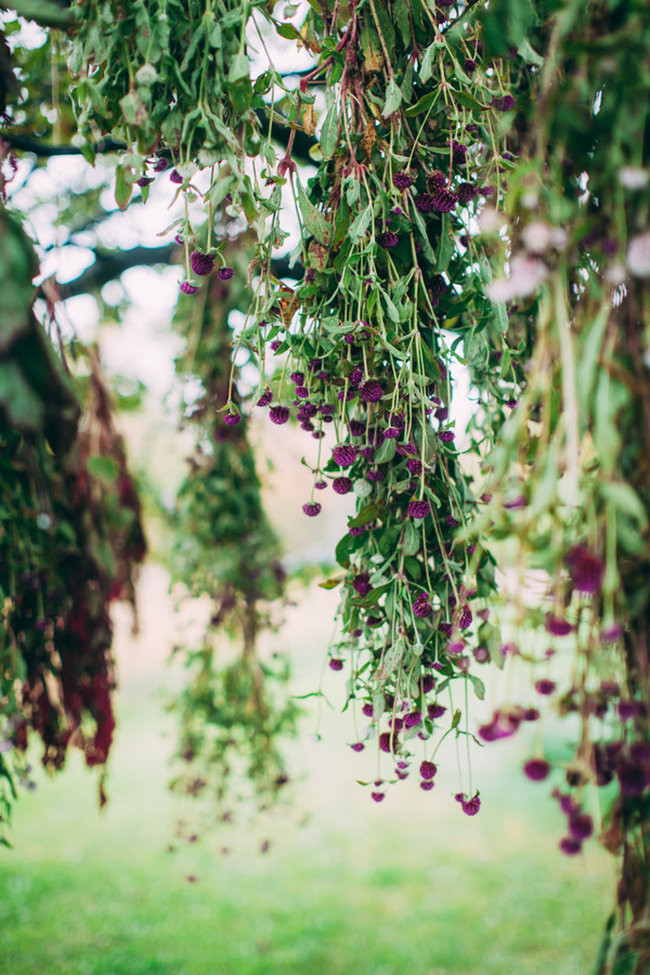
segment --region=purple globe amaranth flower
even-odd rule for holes
[[[430,504],[428,500],[424,499],[419,500],[415,499],[408,503],[408,514],[415,519],[425,519],[430,513]]]
[[[404,726],[407,728],[411,728],[416,727],[422,723],[422,713],[418,710],[414,710],[414,711],[407,713],[404,718]]]
[[[478,194],[478,189],[473,184],[465,182],[458,187],[458,200],[461,205],[466,205],[474,199]]]
[[[353,751],[358,752],[364,750],[365,746],[366,745],[362,742],[358,742],[354,743],[350,746]]]
[[[395,187],[402,191],[408,189],[414,183],[414,178],[412,174],[408,172],[400,172],[393,175],[393,183]]]
[[[350,478],[344,477],[338,477],[333,480],[332,485],[335,492],[340,495],[344,495],[350,493],[352,490],[352,482]]]
[[[574,856],[580,853],[582,848],[582,843],[570,836],[562,839],[559,844],[559,848],[564,855],[568,856]]]
[[[540,695],[547,696],[553,694],[556,688],[556,683],[549,679],[541,679],[535,682],[535,689]]]
[[[452,212],[458,204],[459,199],[456,193],[446,188],[442,188],[435,191],[433,195],[433,201],[434,209],[439,212],[444,213]]]
[[[481,645],[482,646],[475,647],[472,651],[474,658],[478,664],[483,664],[489,662],[490,658],[490,654],[488,648]]]
[[[617,768],[617,774],[619,781],[622,795],[633,797],[638,796],[642,794],[647,784],[647,776],[644,769],[636,763],[628,761],[622,761]]]
[[[290,373],[290,378],[296,386],[302,386],[304,383],[304,373],[297,371]]]
[[[574,589],[579,592],[587,594],[595,594],[601,589],[605,572],[605,564],[599,559],[584,545],[575,545],[566,555],[565,562],[568,567]]]
[[[461,629],[466,629],[472,624],[473,618],[471,611],[468,606],[463,606],[458,621],[458,627]]]
[[[343,660],[336,658],[330,658],[329,663],[329,668],[334,671],[341,671],[343,668]]]
[[[363,373],[360,367],[354,367],[350,372],[348,377],[350,385],[357,388],[363,377]],[[365,430],[365,423],[364,428]]]
[[[180,285],[180,291],[187,295],[191,295],[195,294],[199,291],[199,287],[187,281],[183,281]]]
[[[645,707],[642,701],[630,699],[623,699],[618,702],[618,713],[621,720],[626,721],[642,716],[645,712]]]
[[[383,439],[399,439],[401,431],[396,427],[387,427],[383,432]]]
[[[481,805],[478,790],[473,797],[468,798],[465,793],[459,793],[455,795],[455,799],[459,802],[464,813],[469,816],[474,816],[479,812]]]
[[[463,63],[463,67],[467,74],[473,74],[477,69],[477,62],[471,58],[466,58]]]
[[[422,780],[420,783],[420,788],[424,791],[431,791],[434,787],[434,782],[430,780]]]
[[[500,111],[509,111],[515,106],[515,98],[509,93],[502,96],[493,96],[492,101],[492,106]]]
[[[455,437],[455,433],[451,430],[445,430],[439,433],[439,439],[444,443],[449,443],[453,441]]]
[[[183,178],[177,170],[173,169],[170,174],[170,181],[175,184],[179,185],[183,183]]]
[[[398,235],[390,231],[385,231],[377,235],[377,241],[379,245],[387,249],[393,248],[399,243],[399,239]]]
[[[279,340],[274,340],[270,342],[270,347],[273,352],[277,352],[280,348],[282,344],[283,343]]]
[[[364,435],[366,431],[366,424],[362,422],[355,420],[351,420],[348,424],[348,428],[351,436],[360,437]]]
[[[199,276],[205,277],[211,273],[214,267],[214,257],[205,253],[197,251],[193,251],[190,255],[190,264],[193,272]]]
[[[523,769],[525,774],[530,780],[535,782],[542,781],[547,778],[550,772],[550,764],[546,761],[542,759],[531,759],[524,764]]]
[[[369,581],[369,573],[362,573],[356,576],[355,576],[352,582],[352,586],[355,592],[362,596],[366,595],[371,591],[372,587]]]
[[[601,630],[600,637],[602,643],[608,644],[617,642],[623,634],[623,628],[621,624],[617,622],[614,622]]]
[[[423,760],[419,768],[419,773],[422,779],[431,781],[434,778],[437,772],[437,767],[435,763],[431,761]]]
[[[494,713],[490,722],[480,727],[478,733],[481,739],[488,742],[494,741],[512,736],[518,729],[520,724],[521,718],[517,711],[505,709],[497,709]]]
[[[234,426],[238,425],[241,421],[241,414],[232,412],[224,415],[223,419],[225,424],[229,426]]]
[[[225,266],[218,269],[216,273],[216,277],[220,280],[225,281],[232,279],[234,275],[234,269],[227,266]]]
[[[395,735],[389,732],[385,732],[380,734],[378,739],[379,745],[380,750],[387,753],[391,752],[391,747],[394,747],[396,743],[395,740]]]
[[[445,188],[447,184],[447,175],[441,170],[434,170],[427,178],[427,186],[430,192],[433,193],[437,190]]]
[[[548,613],[545,623],[545,628],[548,633],[555,636],[564,636],[574,631],[574,627],[565,620]]]
[[[308,387],[302,386],[298,386],[295,390],[295,394],[298,399],[307,399],[310,395]]]
[[[272,400],[273,396],[272,392],[268,387],[262,394],[257,401],[256,405],[260,407],[264,407],[270,404]]]
[[[320,503],[316,502],[308,502],[303,505],[302,509],[305,514],[310,517],[314,517],[321,513],[322,507]]]
[[[590,837],[593,833],[593,822],[592,817],[587,814],[578,812],[573,814],[569,818],[568,825],[569,833],[574,840],[582,841]]]
[[[373,717],[374,711],[373,705],[369,703],[365,703],[362,708],[362,713],[367,717]]]
[[[530,722],[540,719],[540,712],[537,708],[531,707],[523,709],[522,716],[522,720]]]
[[[445,706],[438,704],[434,703],[427,706],[427,714],[430,719],[433,720],[443,716],[447,709]]]
[[[357,448],[352,445],[347,444],[345,445],[338,445],[333,448],[332,454],[332,458],[337,466],[342,467],[348,467],[353,464],[356,457]]]
[[[290,410],[286,407],[279,405],[275,405],[269,411],[269,417],[274,424],[280,425],[284,424],[289,420],[290,414]]]
[[[314,483],[314,488],[319,490],[323,490],[327,488],[327,482],[323,480],[318,481]]]
[[[348,529],[348,533],[352,536],[359,536],[365,533],[369,526],[353,526]]]
[[[150,177],[143,175],[136,181],[138,186],[142,188],[149,186],[153,181],[153,177]]]
[[[417,597],[412,606],[414,615],[419,618],[426,618],[431,615],[432,609],[429,599],[428,594],[422,593]]]
[[[415,205],[417,210],[423,214],[427,214],[435,212],[437,208],[435,204],[435,200],[433,195],[426,193],[420,193],[415,196]]]
[[[410,458],[407,463],[407,467],[410,473],[416,476],[422,472],[422,465],[421,461],[415,458]]]
[[[384,471],[380,468],[372,468],[367,472],[366,476],[368,480],[374,483],[383,481],[386,475]]]
[[[385,797],[385,793],[378,792],[374,790],[371,794],[371,798],[377,803],[383,801]]]
[[[383,395],[383,386],[376,380],[368,380],[359,387],[359,394],[362,400],[366,402],[375,402],[380,400]]]

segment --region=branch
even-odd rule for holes
[[[12,0],[8,2],[0,1],[0,9],[11,10],[28,20],[35,20],[40,26],[58,28],[68,28],[75,27],[78,23],[78,16],[76,8],[68,8],[50,0]]]
[[[174,263],[173,257],[177,252],[180,256],[181,250],[175,242],[155,247],[140,246],[121,251],[110,251],[99,248],[95,250],[95,262],[77,277],[67,283],[58,283],[61,298],[65,299],[79,295],[98,291],[107,283],[120,277],[124,272],[132,267]],[[299,262],[290,268],[288,256],[272,260],[272,271],[277,278],[288,278],[300,281],[305,273],[303,267]]]

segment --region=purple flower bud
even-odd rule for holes
[[[142,176],[136,180],[138,187],[143,188],[149,185],[153,182],[153,177]]]
[[[193,251],[190,255],[190,264],[193,272],[199,276],[207,276],[212,272],[214,265],[214,257],[210,255],[197,251]]]
[[[371,798],[376,802],[380,802],[384,800],[385,796],[385,793],[384,793],[373,791],[371,794]]]
[[[422,465],[421,461],[415,458],[408,459],[407,465],[408,469],[413,476],[418,476],[422,471]]]
[[[493,107],[500,111],[509,111],[515,106],[515,98],[509,93],[502,96],[493,96],[492,101]]]
[[[218,269],[216,273],[216,277],[220,280],[224,281],[229,280],[234,276],[234,269],[230,267],[225,266]]]
[[[402,191],[407,189],[414,183],[414,178],[412,174],[407,172],[400,172],[393,175],[393,183],[395,187]]]
[[[374,711],[373,705],[369,703],[365,703],[362,708],[362,713],[367,717],[373,717]]]
[[[416,195],[414,202],[417,210],[424,214],[428,214],[436,211],[435,199],[431,194],[425,193],[421,193]]]
[[[426,618],[431,615],[432,608],[429,602],[428,594],[422,593],[417,597],[412,606],[414,615],[419,618]]]
[[[540,759],[531,759],[524,764],[523,769],[526,776],[532,781],[541,781],[547,778],[550,772],[550,765],[547,761]]]
[[[542,695],[547,696],[553,694],[556,688],[556,683],[549,679],[541,679],[536,681],[534,686],[537,692]]]
[[[422,500],[413,500],[408,503],[408,514],[415,519],[422,519],[426,517],[430,514],[430,505],[428,501],[424,499]]]
[[[434,787],[434,782],[430,780],[422,780],[420,783],[420,788],[424,791],[431,791]]]
[[[302,509],[305,514],[310,517],[314,517],[320,514],[322,507],[320,503],[314,502],[308,502],[302,506]]]
[[[286,407],[279,405],[275,405],[269,411],[269,417],[274,424],[281,425],[287,422],[290,416],[290,410]]]
[[[180,291],[185,294],[190,295],[196,294],[199,290],[199,288],[189,282],[185,281],[180,284]]]
[[[362,573],[354,577],[352,584],[354,591],[363,596],[367,595],[371,590],[371,586],[369,582],[369,573]]]
[[[356,742],[350,746],[353,751],[358,752],[364,750],[365,746],[363,742]]]
[[[383,387],[377,380],[368,380],[359,387],[359,392],[361,399],[365,402],[375,402],[380,400],[383,395]]]
[[[605,566],[602,561],[592,554],[585,545],[575,545],[566,555],[565,562],[569,569],[572,583],[575,590],[587,594],[596,594],[600,589],[604,578]]]
[[[346,444],[348,445],[337,445],[332,452],[332,458],[337,466],[342,467],[348,467],[353,464],[356,457],[357,449],[352,445]]]
[[[229,426],[234,426],[238,425],[241,421],[241,415],[233,412],[234,413],[226,413],[223,418],[225,424]]]
[[[476,71],[477,67],[477,63],[474,59],[468,58],[463,61],[463,67],[467,74],[471,75]]]
[[[575,813],[569,817],[568,826],[571,837],[575,840],[582,841],[590,837],[593,833],[593,822],[592,817],[584,813]]]
[[[454,440],[455,436],[454,432],[451,430],[445,430],[439,433],[439,438],[442,442],[446,443],[450,443]]]
[[[338,477],[333,480],[332,485],[335,492],[340,495],[344,495],[350,493],[352,489],[352,481],[346,477]]]
[[[366,424],[355,420],[351,420],[348,425],[348,428],[351,436],[360,437],[364,435],[366,431]]]
[[[568,856],[574,856],[580,853],[582,848],[582,843],[579,841],[569,836],[562,839],[559,844],[559,847],[562,853]]]
[[[390,231],[385,231],[377,235],[377,241],[379,245],[387,249],[393,248],[399,243],[399,239],[398,235]]]
[[[272,393],[268,386],[266,390],[265,390],[257,401],[256,405],[260,407],[264,407],[268,405],[272,400]]]
[[[422,779],[427,780],[432,780],[435,776],[437,772],[437,767],[435,763],[425,760],[420,764],[419,773]]]
[[[422,715],[419,710],[415,710],[406,714],[404,720],[404,727],[409,728],[416,727],[422,723]]]
[[[170,174],[170,181],[175,184],[179,185],[183,183],[183,178],[176,169],[173,169]]]
[[[574,627],[565,620],[562,619],[551,614],[548,614],[546,619],[545,626],[546,631],[552,635],[557,636],[563,636],[567,635],[573,631]]]
[[[343,668],[343,660],[336,658],[331,658],[329,661],[329,667],[334,671],[341,671]]]

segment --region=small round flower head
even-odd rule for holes
[[[380,750],[387,753],[391,751],[391,744],[394,744],[394,740],[392,735],[388,732],[383,732],[379,737],[379,746]]]
[[[180,286],[180,291],[185,294],[190,295],[196,294],[199,290],[198,286],[194,285],[190,282],[186,281],[183,281]]]
[[[435,204],[435,199],[431,194],[425,193],[416,194],[415,201],[415,205],[418,211],[424,214],[427,214],[435,212],[437,208]]]
[[[393,183],[395,187],[402,191],[407,189],[414,183],[414,178],[412,174],[408,172],[400,172],[393,175]]]
[[[478,790],[472,798],[467,799],[464,793],[461,801],[461,806],[464,813],[469,816],[474,816],[479,812],[481,805]]]
[[[314,517],[320,514],[322,507],[320,503],[316,502],[308,502],[302,506],[302,509],[305,514],[310,517]]]
[[[427,710],[427,714],[430,719],[433,720],[443,716],[447,709],[445,706],[436,703],[428,705]]]
[[[582,848],[582,843],[579,841],[569,836],[562,839],[559,844],[559,848],[564,855],[568,856],[574,856],[580,853]]]
[[[365,703],[362,708],[362,712],[365,716],[370,718],[373,717],[374,711],[373,705],[369,703]]]
[[[458,197],[460,205],[466,205],[478,195],[478,189],[472,184],[465,182],[458,187]]]
[[[340,495],[344,495],[350,493],[352,489],[352,481],[346,477],[338,477],[333,479],[332,486],[335,492]]]
[[[434,210],[443,213],[452,212],[458,203],[458,195],[454,192],[445,188],[441,188],[434,193],[433,198]]]
[[[220,280],[224,281],[229,280],[234,276],[234,269],[227,266],[225,266],[218,269],[216,273],[216,277]]]
[[[331,670],[336,671],[341,671],[343,668],[343,660],[336,658],[330,658],[329,662],[329,666]]]
[[[366,424],[362,422],[355,420],[351,420],[348,425],[348,428],[351,436],[360,437],[364,435],[366,431]]]
[[[272,393],[268,387],[262,394],[257,401],[256,405],[260,407],[264,407],[270,404],[272,400]]]
[[[275,340],[271,341],[270,346],[272,352],[277,352],[280,348],[282,344],[281,340]]]
[[[550,772],[550,766],[548,762],[542,759],[531,759],[524,764],[523,769],[525,774],[530,780],[535,782],[542,781],[547,778]]]
[[[568,567],[574,589],[585,594],[596,594],[600,589],[604,578],[605,566],[603,562],[591,553],[585,545],[576,545],[566,554],[565,561]]]
[[[276,405],[269,410],[269,417],[274,424],[281,425],[287,422],[290,415],[290,411],[287,407]]]
[[[477,62],[471,58],[466,58],[463,63],[463,67],[467,74],[471,75],[476,71],[477,67]]]
[[[296,386],[302,386],[304,383],[304,372],[295,371],[290,374],[290,378]]]
[[[179,185],[183,183],[183,178],[177,170],[173,169],[170,174],[170,181],[175,184]]]
[[[383,801],[385,797],[385,793],[380,792],[376,791],[371,792],[371,797],[376,803]]]
[[[571,837],[575,840],[582,841],[589,838],[593,833],[593,822],[592,817],[585,813],[577,812],[569,816],[568,826]]]
[[[383,439],[399,439],[401,431],[396,427],[387,427],[383,432]]]
[[[226,413],[223,418],[225,424],[229,426],[234,426],[238,425],[241,421],[241,415],[238,413],[232,412],[230,413]]]
[[[368,380],[359,387],[359,395],[364,402],[375,402],[380,400],[383,395],[383,387],[377,380]]]
[[[153,181],[153,177],[141,176],[137,181],[137,185],[141,188],[148,187]]]
[[[451,144],[453,160],[455,162],[461,163],[465,161],[468,149],[466,145],[460,143],[455,140],[452,140]]]
[[[357,742],[355,743],[354,743],[350,746],[353,751],[358,752],[363,751],[366,745],[362,742]]]
[[[493,96],[492,101],[493,107],[500,111],[509,111],[515,106],[515,98],[509,93],[502,96]]]
[[[214,257],[199,251],[193,251],[190,255],[190,264],[193,272],[199,276],[207,276],[212,272],[214,265]]]
[[[413,612],[416,617],[421,618],[426,618],[431,615],[432,609],[429,599],[428,594],[422,592],[413,603]]]
[[[629,796],[638,796],[642,794],[647,784],[647,779],[645,770],[634,762],[624,761],[618,765],[617,771],[622,795]]]
[[[404,718],[404,726],[407,728],[411,728],[416,727],[422,723],[422,715],[419,710],[415,710],[406,714]]]
[[[154,172],[159,173],[165,171],[169,165],[168,161],[164,158],[160,158],[156,160],[154,167]]]
[[[385,231],[377,235],[377,241],[379,245],[387,249],[393,248],[399,243],[399,239],[398,235],[390,231]]]
[[[422,471],[422,465],[421,461],[415,458],[408,459],[407,465],[409,472],[415,476],[418,476]]]
[[[314,483],[314,487],[319,490],[323,490],[328,487],[327,486],[327,482],[323,480],[319,480]]]
[[[447,183],[447,175],[441,170],[434,170],[427,178],[427,186],[430,192],[433,193],[437,190],[444,188]]]
[[[535,688],[538,693],[544,696],[549,696],[555,691],[556,687],[555,682],[549,679],[541,679],[535,682]]]
[[[473,618],[471,611],[468,606],[464,606],[461,611],[458,621],[458,627],[461,629],[466,629],[472,624]]]
[[[383,481],[385,477],[385,472],[380,468],[371,468],[367,473],[366,478],[371,482],[375,483]]]
[[[441,296],[447,291],[447,285],[442,275],[436,274],[431,279],[429,283],[429,291],[434,296]]]
[[[352,536],[359,536],[365,533],[367,526],[356,526],[348,528],[348,533]]]
[[[357,451],[355,447],[349,444],[347,445],[338,445],[332,449],[332,458],[335,464],[340,467],[349,467],[355,460]]]
[[[455,435],[452,430],[445,430],[439,433],[439,437],[442,442],[447,443],[453,442]]]
[[[425,760],[420,764],[419,773],[422,779],[431,781],[434,778],[437,772],[437,767],[435,763]]]
[[[545,626],[546,631],[552,635],[557,636],[564,636],[572,632],[574,627],[565,620],[562,619],[551,614],[549,614],[546,619]]]
[[[369,580],[369,573],[362,573],[354,577],[352,584],[354,591],[361,596],[367,595],[371,590],[371,586]]]
[[[642,715],[645,711],[642,701],[632,700],[633,699],[627,700],[623,699],[618,702],[618,713],[620,718],[624,721],[631,720]]]
[[[422,519],[426,517],[430,514],[430,504],[426,499],[420,500],[415,499],[409,502],[408,507],[408,514],[415,519]]]
[[[295,390],[295,394],[298,399],[304,399],[308,398],[310,394],[309,389],[305,386],[297,386]]]
[[[420,783],[420,788],[424,791],[428,791],[432,790],[434,786],[434,782],[430,780],[425,780],[423,779]]]
[[[488,648],[484,646],[477,646],[472,651],[474,658],[478,664],[483,664],[489,662],[490,658],[490,654]]]

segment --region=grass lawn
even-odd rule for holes
[[[528,784],[516,769],[521,755],[511,743],[477,772],[484,807],[478,816],[466,818],[453,800],[455,769],[443,772],[435,790],[425,795],[411,781],[391,791],[380,807],[353,780],[364,773],[345,744],[350,729],[335,725],[325,742],[304,737],[294,749],[292,763],[307,774],[295,786],[295,808],[279,809],[262,824],[221,828],[190,842],[174,837],[174,821],[190,810],[165,792],[168,723],[152,676],[142,662],[123,677],[119,731],[108,784],[110,806],[98,813],[92,778],[75,758],[62,775],[21,798],[15,812],[14,851],[0,853],[0,974],[5,975],[400,975],[586,975],[591,971],[613,890],[613,861],[592,844],[581,857],[569,861],[556,851],[563,823],[546,783]],[[299,643],[300,627],[296,622],[287,639]],[[259,852],[264,839],[270,842],[269,853]]]

